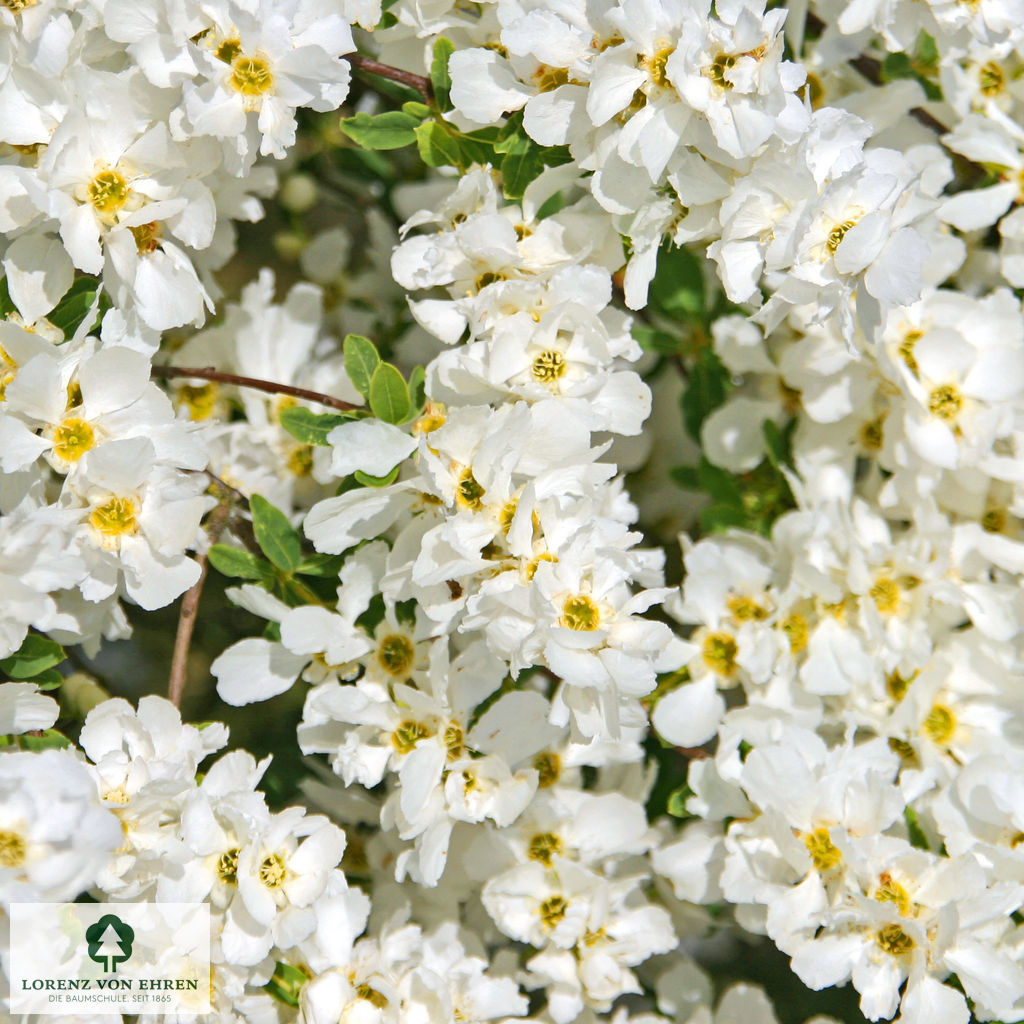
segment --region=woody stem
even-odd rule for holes
[[[181,378],[201,379],[253,389],[274,394],[281,394],[318,403],[333,408],[345,411],[355,410],[359,407],[329,395],[280,383],[222,372],[210,367],[183,367],[164,365],[154,365],[151,370],[151,376],[164,379]]]

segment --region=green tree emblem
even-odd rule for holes
[[[116,972],[117,964],[128,960],[132,952],[132,945],[135,934],[133,928],[114,914],[108,914],[86,929],[85,935],[88,945],[88,956],[94,961],[101,964],[105,972]]]

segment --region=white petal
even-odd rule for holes
[[[719,693],[713,676],[707,676],[702,679],[685,684],[661,698],[655,707],[652,717],[652,724],[662,738],[676,745],[687,747],[699,746],[715,736],[725,712],[725,702]]]
[[[217,693],[226,703],[236,706],[269,699],[288,690],[308,660],[305,656],[293,654],[280,645],[261,638],[247,638],[231,646],[218,657],[211,666],[211,672],[217,679]]]
[[[392,424],[376,419],[363,419],[344,423],[333,429],[327,438],[332,448],[331,471],[338,476],[346,476],[357,470],[376,477],[385,476],[416,449],[417,441],[409,434]]]

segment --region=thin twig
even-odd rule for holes
[[[200,575],[196,583],[185,593],[181,604],[169,679],[168,690],[169,699],[179,710],[187,679],[188,658],[193,631],[197,616],[199,603],[208,568],[208,560],[206,554],[200,554],[195,557],[200,567]]]
[[[168,698],[179,710],[187,681],[189,652],[200,600],[208,568],[208,558],[206,553],[200,553],[195,557],[201,572],[196,582],[182,597],[168,683]],[[206,528],[211,540],[215,542],[231,509],[228,505],[220,504],[213,510]]]
[[[376,60],[353,52],[344,58],[355,68],[371,74],[386,78],[407,86],[419,92],[429,104],[434,98],[431,82],[427,77],[382,63]]]
[[[246,377],[219,371],[211,367],[182,367],[166,365],[154,365],[151,370],[151,376],[165,379],[178,378],[190,378],[203,379],[258,390],[268,393],[288,395],[344,411],[356,410],[360,407],[325,394],[276,382]]]

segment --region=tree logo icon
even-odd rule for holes
[[[132,945],[135,935],[133,928],[114,914],[108,914],[86,929],[85,937],[88,943],[88,955],[90,959],[102,965],[105,972],[116,972],[117,964],[129,959],[132,952]]]

